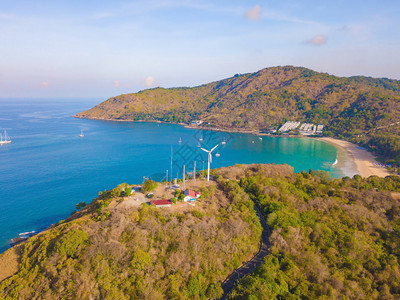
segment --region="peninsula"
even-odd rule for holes
[[[325,136],[347,141],[360,145],[378,156],[382,162],[391,166],[394,171],[400,166],[400,81],[383,78],[357,77],[338,77],[300,67],[285,66],[266,68],[254,73],[238,74],[230,78],[191,88],[156,88],[113,97],[89,110],[76,114],[74,117],[107,120],[130,121],[157,121],[186,124],[192,124],[193,127],[234,131],[265,133],[275,131],[288,120],[295,120],[302,123],[306,122],[323,125]]]
[[[131,198],[133,186],[125,183],[109,191],[102,192],[88,205],[76,205],[80,210],[66,219],[0,255],[0,287],[1,297],[13,299],[57,298],[76,299],[98,298],[105,299],[217,299],[221,297],[252,299],[291,298],[345,297],[351,299],[388,299],[400,297],[399,282],[399,267],[400,181],[398,176],[361,178],[361,177],[333,179],[324,171],[293,173],[293,168],[287,165],[258,165],[254,164],[229,167],[213,170],[216,181],[210,182],[198,178],[196,183],[186,182],[201,191],[202,197],[193,205],[185,205],[182,199],[166,207],[143,203],[139,205]],[[258,269],[243,270],[239,267],[257,255],[261,240],[265,248]],[[233,284],[236,272],[240,275],[253,273]],[[254,205],[258,205],[261,216],[256,215]],[[266,225],[260,226],[261,218],[265,219]],[[156,193],[153,199],[163,196]],[[147,184],[141,187],[147,190]]]

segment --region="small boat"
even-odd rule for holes
[[[224,140],[220,143],[223,145],[227,144],[226,143],[225,137]]]
[[[6,130],[4,130],[4,140],[3,138],[3,134],[0,133],[0,145],[7,144],[11,143],[11,141],[7,135]]]
[[[200,143],[196,146],[199,148],[201,147]]]
[[[181,137],[178,142],[181,143],[182,143]]]
[[[254,141],[251,142],[254,143]]]
[[[199,141],[203,141],[203,138],[201,137],[200,136]]]
[[[218,157],[221,155],[218,153],[216,153],[215,156]]]
[[[259,140],[263,140],[262,137],[259,137]]]
[[[83,138],[81,137],[84,137],[83,130],[81,130],[81,132],[79,136],[79,137]]]

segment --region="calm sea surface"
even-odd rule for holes
[[[213,157],[212,167],[230,166],[236,163],[286,163],[293,166],[296,172],[309,169],[330,171],[333,176],[339,177],[343,174],[332,166],[336,159],[337,151],[333,146],[313,139],[293,138],[265,137],[261,140],[256,136],[248,134],[228,133],[187,129],[178,125],[152,123],[96,121],[72,118],[71,115],[94,106],[100,100],[80,99],[33,100],[23,99],[0,99],[0,131],[6,130],[12,140],[12,144],[0,146],[0,253],[8,248],[10,239],[22,232],[41,230],[69,216],[75,208],[75,204],[83,201],[87,203],[97,196],[99,190],[110,189],[123,182],[132,183],[141,183],[144,176],[160,181],[166,177],[166,171],[171,169],[171,145],[173,149],[173,177],[182,176],[182,167],[185,163],[187,171],[192,171],[195,159],[198,170],[203,168],[203,160],[207,164],[206,154],[197,147],[202,139],[201,146],[210,149],[219,142],[220,146],[213,152],[220,155]],[[78,136],[83,129],[84,139]]]

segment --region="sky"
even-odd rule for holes
[[[96,97],[102,100],[121,94],[156,87],[194,86],[230,77],[238,73],[254,72],[267,67],[288,65],[301,66],[339,76],[350,76],[359,75],[400,79],[400,1],[396,0],[301,0],[272,0],[268,1],[236,0],[149,0],[127,1],[80,0],[34,1],[18,0],[10,1],[0,0],[0,97],[44,97]]]

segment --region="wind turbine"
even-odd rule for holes
[[[212,150],[207,150],[203,148],[199,148],[202,150],[208,153],[208,168],[207,177],[207,181],[209,181],[210,167],[210,165],[212,161],[212,155],[211,153],[220,145],[218,144],[211,149]]]

